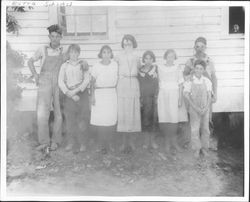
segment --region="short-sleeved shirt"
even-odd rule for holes
[[[194,76],[191,78],[192,79],[184,82],[184,87],[183,91],[186,92],[190,93],[191,91],[192,83],[196,84],[200,84],[205,83],[206,87],[208,92],[211,92],[212,90],[212,85],[211,81],[207,78],[203,76],[202,75],[200,79],[195,76]]]
[[[58,84],[60,88],[64,94],[69,90],[71,90],[77,87],[79,87],[83,92],[83,84],[84,76],[86,71],[84,70],[88,69],[88,65],[86,61],[81,61],[79,60],[75,65],[71,63],[68,61],[62,64],[62,66],[61,66],[58,78]]]
[[[105,87],[109,88],[111,87],[115,87],[117,83],[118,73],[118,66],[116,62],[112,60],[111,61],[109,65],[104,65],[100,62],[97,63],[92,67],[91,74],[96,80],[96,84],[95,82],[96,87],[105,88]]]
[[[60,47],[53,49],[50,45],[46,45],[44,46],[43,46],[36,50],[36,51],[32,57],[32,58],[34,61],[38,61],[41,60],[41,66],[43,66],[45,60],[46,50],[47,49],[48,56],[57,56],[63,53],[64,55],[65,57],[65,62],[67,58],[66,59],[66,54],[64,53],[63,52],[63,47],[62,46],[58,46]]]
[[[215,72],[215,70],[214,63],[210,57],[206,56],[203,60],[205,61],[207,66],[206,67],[206,71],[204,72],[204,76],[205,76],[211,80],[212,74],[216,73]],[[184,74],[185,75],[193,74],[192,73],[194,68],[194,64],[195,62],[198,58],[194,56],[188,60],[185,65]]]

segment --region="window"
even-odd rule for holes
[[[109,33],[109,16],[108,8],[106,7],[90,7],[79,6],[75,7],[59,7],[58,10],[58,19],[59,23],[62,27],[64,36],[79,39],[108,39]]]
[[[233,38],[235,39],[244,38],[245,26],[245,11],[244,7],[222,7],[221,12],[222,15],[221,20],[221,39],[229,39]]]
[[[245,16],[244,7],[229,7],[229,33],[231,34],[244,33],[245,31],[245,26],[244,22]]]

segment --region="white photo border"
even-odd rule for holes
[[[248,201],[249,197],[249,120],[249,48],[249,2],[237,1],[216,1],[218,2],[210,1],[203,2],[189,1],[2,1],[1,17],[2,21],[1,26],[1,65],[1,128],[1,200],[37,200],[60,201],[76,200],[77,201],[81,200],[92,201]],[[245,50],[244,93],[244,167],[244,197],[160,197],[162,196],[154,197],[149,196],[121,197],[93,196],[76,196],[72,197],[67,196],[59,197],[33,197],[29,196],[17,197],[8,197],[6,194],[6,173],[6,109],[6,67],[6,56],[6,6],[50,6],[57,5],[55,6],[66,5],[64,4],[75,6],[188,6],[245,6]]]

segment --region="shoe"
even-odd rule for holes
[[[73,146],[73,144],[68,144],[66,148],[64,149],[67,151],[68,151],[72,150]]]
[[[53,142],[52,142],[50,147],[51,151],[53,151],[57,150],[58,146],[58,144]]]

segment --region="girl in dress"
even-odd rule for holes
[[[118,74],[118,67],[116,62],[112,60],[113,56],[112,49],[108,45],[104,45],[101,49],[98,56],[101,60],[93,66],[91,74],[92,76],[92,86],[91,84],[92,94],[91,119],[90,123],[94,126],[97,132],[100,143],[100,151],[105,155],[111,147],[112,137],[115,131],[115,127],[117,122],[117,96],[116,89]]]
[[[182,88],[183,78],[182,71],[180,71],[180,67],[173,62],[177,59],[176,52],[172,49],[170,49],[165,52],[164,57],[166,61],[165,65],[159,66],[158,70],[159,78],[159,84],[158,107],[158,115],[160,127],[161,131],[164,133],[165,139],[165,148],[168,153],[172,146],[177,152],[181,150],[179,146],[177,141],[177,137],[178,123],[187,121],[187,114],[182,98]]]
[[[157,66],[154,64],[155,60],[155,56],[153,52],[151,51],[147,51],[143,53],[142,61],[144,65],[143,64],[139,71],[139,77],[141,101],[141,113],[142,125],[142,129],[145,134],[145,139],[144,146],[142,147],[151,149],[152,148],[156,149],[158,147],[157,146],[154,140],[154,136],[153,135],[156,129],[157,117],[156,100],[158,92],[158,85]]]
[[[140,95],[139,82],[137,77],[138,75],[138,71],[140,67],[140,61],[139,57],[135,54],[134,49],[137,48],[137,43],[135,39],[132,35],[125,35],[122,40],[121,45],[123,49],[117,58],[118,66],[118,74],[119,76],[117,88],[118,100],[118,118],[117,131],[122,133],[123,138],[122,151],[126,152],[130,152],[130,151],[135,149],[134,143],[133,138],[134,140],[135,134],[134,133],[142,131],[141,130],[140,102]]]

